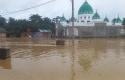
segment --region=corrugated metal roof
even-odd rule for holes
[[[0,33],[6,33],[7,32],[4,28],[0,27]]]
[[[52,32],[50,30],[46,30],[38,29],[40,33],[41,32]]]

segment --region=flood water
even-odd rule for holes
[[[72,46],[72,40],[68,39],[64,41],[66,41],[66,45],[64,46],[57,46],[53,44],[55,40],[49,39],[43,40],[42,39],[40,43],[38,43],[27,41],[20,39],[6,39],[4,43],[2,43],[2,46],[5,46],[10,48],[11,52],[11,58],[4,60],[0,60],[0,80],[125,80],[125,39],[113,38],[102,38],[94,39],[96,38],[91,38],[89,39],[75,39],[75,44],[76,45]]]

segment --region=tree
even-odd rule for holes
[[[6,19],[0,15],[0,27],[5,27],[6,23]]]
[[[21,37],[21,35],[22,33],[27,31],[28,29],[33,32],[38,30],[39,29],[51,30],[53,35],[54,33],[55,35],[55,23],[53,22],[52,21],[50,18],[46,17],[42,18],[40,15],[36,14],[32,15],[31,15],[28,20],[24,19],[19,19],[9,18],[8,22],[7,23],[6,22],[5,18],[0,17],[0,22],[1,20],[0,25],[4,25],[3,26],[6,24],[6,25],[5,29],[7,30],[7,37],[12,37],[10,36],[15,37]],[[2,24],[3,23],[5,24]]]
[[[42,21],[42,16],[40,16],[37,14],[32,14],[29,18],[30,21],[33,22],[38,22]]]

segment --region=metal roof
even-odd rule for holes
[[[50,30],[46,30],[38,29],[40,33],[41,32],[52,32]]]
[[[6,33],[7,32],[4,28],[0,27],[0,33]]]

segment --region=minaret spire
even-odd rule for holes
[[[63,15],[64,17],[64,12]]]
[[[105,17],[106,19],[107,17],[107,13]]]
[[[84,1],[87,2],[87,0]]]
[[[119,19],[119,15],[118,13],[118,17]]]
[[[96,8],[96,12],[97,14],[97,10]]]

